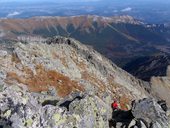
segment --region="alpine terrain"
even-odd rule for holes
[[[80,41],[85,44],[92,46],[96,50],[104,55],[120,66],[123,67],[132,60],[142,56],[149,56],[161,53],[170,54],[169,48],[170,48],[169,42],[170,32],[170,28],[168,24],[148,24],[127,15],[119,16],[108,17],[92,15],[84,15],[80,16],[60,17],[59,16],[53,17],[46,17],[44,16],[25,19],[0,19],[0,34],[1,40],[15,40],[31,36],[52,37],[57,35],[74,38]]]
[[[164,93],[168,87],[169,81],[169,77],[161,78],[156,78],[154,77],[151,83],[137,79],[125,71],[118,67],[108,59],[100,54],[91,47],[82,44],[75,39],[57,36],[52,38],[41,38],[29,37],[12,43],[9,48],[1,46],[0,57],[0,116],[0,127],[27,128],[106,128],[113,127],[120,128],[124,127],[133,128],[170,128],[168,107],[170,106],[169,102],[165,103],[166,97]],[[118,101],[121,109],[117,111],[112,111],[111,104],[114,100]],[[169,67],[167,73],[169,76]],[[162,91],[158,91],[160,87]],[[167,91],[167,96],[169,95]]]

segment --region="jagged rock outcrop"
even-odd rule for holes
[[[165,111],[161,108],[161,104],[160,106],[154,99],[142,99],[144,100],[140,100],[136,102],[135,101],[132,107],[132,113],[137,120],[143,122],[143,127],[145,126],[147,128],[169,128],[170,126],[170,121],[167,116]]]
[[[54,128],[58,127],[65,128],[75,127],[80,128],[109,128],[109,124],[108,120],[110,119],[111,113],[107,105],[100,99],[96,96],[84,95],[83,99],[76,99],[69,104],[69,111],[64,107],[60,107],[61,102],[54,96],[47,95],[28,92],[26,88],[13,85],[14,86],[8,86],[4,85],[2,88],[3,91],[0,92],[0,121],[1,125],[0,126],[18,128],[42,128],[47,127]],[[166,128],[168,121],[165,113],[155,100],[151,99],[145,99],[138,102],[136,101],[133,105],[132,109],[132,113],[134,117],[129,120],[128,125],[129,127],[146,128],[150,128],[146,124],[152,124],[153,128]],[[43,102],[49,100],[53,100],[59,101],[55,105],[50,103],[46,103],[46,105],[43,105]],[[119,128],[122,126],[126,126],[127,122],[123,121],[116,126]],[[122,114],[124,117],[126,113],[122,111],[118,116]],[[138,127],[142,125],[144,127]],[[126,117],[127,119],[131,117]]]
[[[150,88],[150,84],[137,79],[121,69],[104,57],[95,51],[93,49],[81,44],[77,41],[73,39],[61,37],[54,37],[54,38],[42,40],[40,42],[36,41],[25,41],[16,43],[12,51],[0,51],[2,53],[0,57],[0,109],[0,121],[2,125],[17,128],[44,128],[48,127],[53,128],[59,127],[60,128],[74,127],[81,128],[81,127],[88,128],[100,128],[109,127],[109,121],[112,117],[112,112],[110,104],[112,103],[113,99],[117,99],[120,103],[122,111],[128,110],[131,106],[131,101],[143,98],[153,97]]]
[[[53,96],[34,94],[29,92],[18,86],[12,86],[8,87],[4,87],[3,91],[0,94],[0,126],[18,128],[45,128],[47,127],[54,128],[58,127],[65,128],[75,127],[80,128],[84,127],[91,128],[101,128],[108,127],[108,116],[110,112],[108,111],[107,107],[104,102],[101,101],[98,97],[92,96],[86,96],[81,100],[76,100],[71,103],[69,107],[69,111],[68,111],[63,107],[59,107],[59,102],[55,105],[47,104],[43,106],[41,100],[54,99],[58,100]]]

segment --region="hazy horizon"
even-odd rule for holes
[[[60,3],[75,2],[96,2],[103,1],[103,2],[107,1],[114,2],[118,2],[122,3],[123,2],[128,2],[126,1],[131,2],[132,2],[132,1],[136,3],[141,2],[156,2],[167,3],[168,2],[169,4],[170,0],[65,0],[67,1],[61,0],[0,0],[0,2],[5,2],[3,3],[12,2],[29,2],[27,3],[31,2],[35,2],[33,3],[40,2],[57,2],[55,3],[60,2]]]
[[[0,0],[1,4],[0,5],[0,18],[28,18],[36,16],[67,16],[88,15],[92,15],[107,16],[128,15],[135,17],[137,19],[150,23],[163,23],[170,22],[170,7],[169,9],[170,4],[170,0],[166,1],[156,0],[69,0],[65,1],[61,0],[28,0]]]

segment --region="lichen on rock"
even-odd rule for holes
[[[123,111],[130,111],[131,101],[149,97],[153,97],[148,91],[150,88],[150,84],[137,79],[132,76],[118,67],[93,49],[88,47],[73,39],[62,37],[53,37],[55,38],[45,39],[43,42],[41,41],[23,43],[19,42],[15,44],[14,49],[9,53],[4,51],[0,58],[0,114],[0,122],[4,127],[6,126],[16,128],[71,128],[69,127],[78,128],[109,128],[109,121],[112,117],[112,111],[111,104],[114,99],[118,100]],[[153,109],[148,104],[146,110]],[[136,107],[133,109],[137,112]],[[140,107],[140,112],[143,110]]]

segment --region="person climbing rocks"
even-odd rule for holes
[[[112,113],[112,117],[109,121],[109,127],[113,127],[116,128],[117,124],[117,123],[121,123],[122,124],[121,128],[128,128],[129,125],[134,118],[133,114],[132,114],[131,110],[123,110],[117,101],[118,100],[114,100],[114,101],[111,105],[113,111]]]
[[[118,104],[118,102],[116,100],[112,103],[112,107],[113,111],[118,110],[119,109]]]

